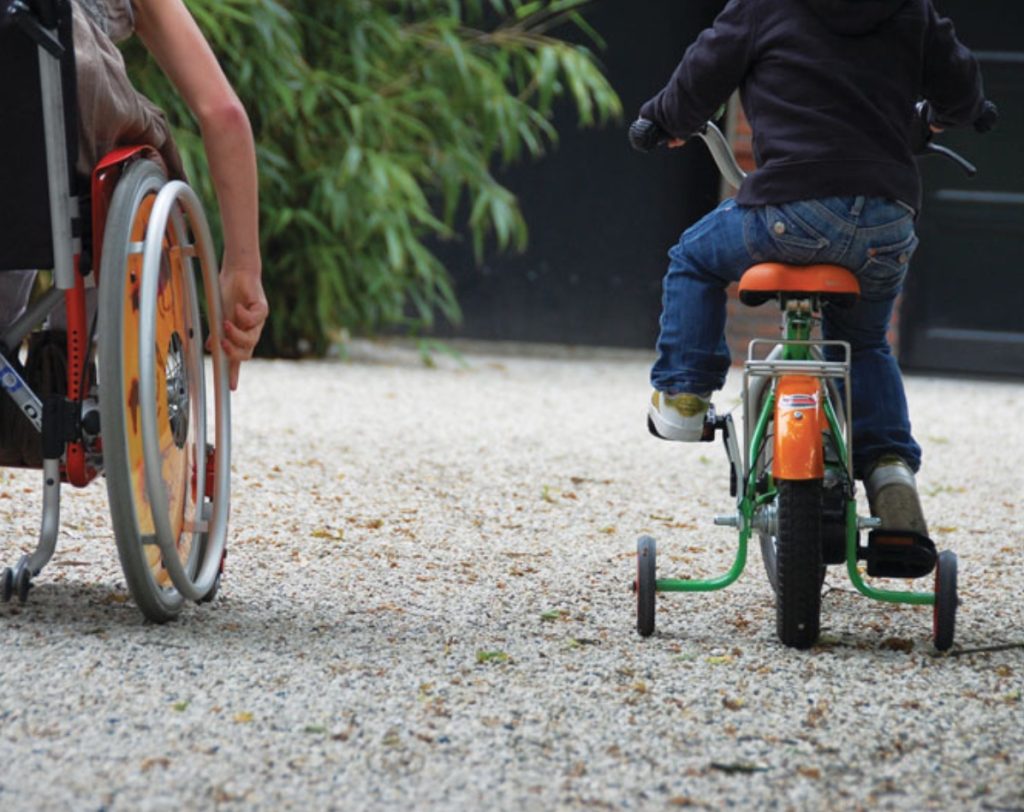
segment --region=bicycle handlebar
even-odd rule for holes
[[[747,175],[737,162],[731,146],[723,133],[714,123],[709,121],[695,134],[702,139],[708,148],[720,172],[727,183],[738,189]]]
[[[928,142],[919,153],[926,156],[930,154],[942,156],[952,161],[962,168],[965,173],[968,177],[975,177],[978,171],[976,166],[960,154],[945,146],[932,142]]]
[[[733,187],[738,188],[747,176],[738,163],[728,141],[722,132],[714,123],[709,121],[694,134],[706,144],[723,178]],[[957,164],[969,178],[977,175],[977,167],[964,157],[948,147],[934,143],[926,120],[927,108],[918,104],[917,112],[923,129],[923,137],[915,146],[915,152],[922,155],[939,155]],[[629,140],[632,147],[640,152],[649,152],[671,140],[672,136],[654,121],[638,117],[629,127]],[[994,126],[998,113],[994,105],[987,101],[984,113],[975,124],[977,132],[986,132]]]
[[[702,139],[707,146],[720,172],[727,182],[738,189],[746,175],[737,162],[728,141],[722,132],[714,123],[709,121],[694,135]],[[671,138],[670,134],[654,121],[638,117],[629,127],[629,140],[634,149],[643,152],[648,152],[667,143]]]

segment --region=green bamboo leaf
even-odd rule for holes
[[[560,35],[601,47],[600,38],[583,16],[587,0],[334,0],[190,0],[188,5],[248,110],[257,141],[265,283],[273,312],[262,351],[280,354],[321,353],[339,331],[365,332],[387,327],[421,329],[439,316],[455,323],[461,316],[450,276],[434,252],[437,240],[465,236],[479,261],[491,250],[520,250],[526,245],[527,227],[514,196],[490,174],[493,166],[543,154],[558,138],[550,117],[556,103],[569,102],[583,123],[604,122],[621,115],[621,105],[592,52]],[[135,85],[167,111],[190,178],[214,215],[216,201],[202,143],[189,110],[142,47],[131,41],[124,50]]]

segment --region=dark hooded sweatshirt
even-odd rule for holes
[[[910,144],[915,102],[925,97],[931,103],[934,123],[943,126],[965,125],[979,117],[984,99],[978,62],[957,39],[951,22],[935,13],[931,0],[731,0],[712,25],[690,47],[665,88],[641,108],[641,115],[656,122],[674,136],[686,138],[698,129],[737,87],[754,135],[754,153],[758,168],[742,185],[736,200],[743,205],[761,205],[834,196],[875,196],[899,200],[919,208],[920,180]]]

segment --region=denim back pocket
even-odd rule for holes
[[[762,233],[751,247],[766,260],[801,265],[816,262],[821,253],[830,246],[830,241],[814,221],[814,210],[800,203],[776,205],[769,205],[760,209],[759,217]]]
[[[911,230],[909,235],[895,242],[877,245],[870,245],[866,250],[867,258],[856,273],[861,285],[862,297],[869,300],[877,300],[889,298],[897,294],[901,289],[909,267],[909,263],[919,243],[917,235]]]

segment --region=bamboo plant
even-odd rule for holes
[[[367,333],[384,328],[426,329],[438,315],[455,323],[461,315],[448,273],[430,248],[439,240],[469,237],[479,260],[486,251],[524,248],[528,232],[516,199],[492,174],[492,167],[542,155],[557,139],[550,119],[556,102],[573,105],[583,126],[600,123],[620,114],[620,104],[590,47],[566,40],[567,35],[600,48],[601,40],[580,14],[586,0],[190,0],[189,5],[249,112],[256,136],[261,177],[261,222],[265,282],[272,313],[261,350],[274,355],[322,354],[343,331]],[[175,129],[189,176],[214,207],[201,144],[187,110],[141,47],[132,44],[126,54],[136,85],[165,109]]]

